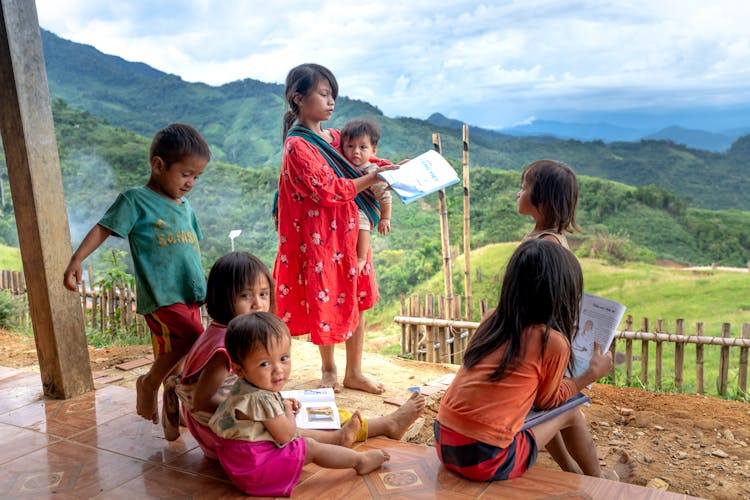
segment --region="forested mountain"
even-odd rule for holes
[[[276,248],[276,236],[270,216],[271,202],[277,184],[280,142],[281,86],[246,80],[218,87],[188,83],[145,66],[102,54],[92,48],[68,42],[43,32],[65,193],[75,246],[121,190],[148,180],[148,148],[153,132],[168,122],[183,121],[195,124],[208,138],[215,155],[190,197],[206,239],[201,243],[206,269],[218,257],[230,249],[229,230],[240,229],[244,232],[235,241],[236,249],[254,252],[271,266]],[[682,263],[745,266],[750,256],[750,188],[750,136],[738,140],[726,155],[692,150],[661,141],[606,144],[540,138],[515,138],[471,127],[471,248],[478,248],[489,243],[519,240],[531,227],[530,218],[517,215],[515,197],[520,185],[520,167],[539,157],[560,158],[572,164],[582,176],[578,220],[585,231],[572,240],[581,250],[614,259],[670,259]],[[384,298],[389,302],[440,269],[442,259],[436,194],[410,205],[394,202],[393,231],[387,238],[374,235],[375,264]],[[383,153],[388,157],[412,156],[431,148],[431,132],[440,132],[446,158],[460,171],[460,125],[449,121],[439,126],[411,118],[388,118],[368,103],[342,98],[337,101],[337,126],[350,116],[373,114],[384,126]],[[452,253],[459,254],[462,228],[462,189],[456,186],[447,190]],[[18,245],[9,196],[4,198],[0,220],[0,241]],[[7,188],[4,157],[0,153],[0,173]],[[732,209],[713,211],[700,207],[724,206]]]
[[[278,166],[280,162],[281,122],[284,107],[283,86],[246,79],[216,87],[198,83],[189,83],[140,63],[128,62],[118,57],[103,54],[94,48],[65,40],[43,29],[42,34],[51,94],[68,102],[71,107],[91,112],[95,116],[148,137],[168,122],[183,121],[196,126],[210,142],[215,158],[244,167]],[[555,158],[568,162],[581,174],[613,180],[634,186],[655,185],[669,190],[693,207],[712,209],[732,208],[746,210],[750,207],[750,154],[747,137],[739,139],[727,153],[716,153],[692,149],[663,140],[605,143],[599,141],[587,142],[540,137],[515,137],[471,126],[470,133],[471,165],[518,171],[524,165],[538,158]],[[449,159],[461,159],[461,124],[448,120],[443,123],[400,117],[386,117],[376,106],[340,95],[330,126],[338,127],[353,116],[372,116],[382,124],[384,130],[379,151],[384,157],[395,159],[414,156],[431,148],[431,133],[440,132],[444,154]]]
[[[744,266],[750,255],[750,212],[735,210],[714,211],[690,209],[675,195],[656,187],[634,187],[581,175],[581,196],[577,218],[586,233],[575,235],[573,241],[582,249],[608,258],[646,260],[669,259],[688,264],[706,264],[714,262],[726,265]],[[89,113],[73,109],[61,100],[55,99],[53,107],[66,201],[75,246],[122,189],[147,182],[148,174],[148,149],[151,138],[104,123]],[[235,249],[252,251],[271,266],[275,254],[276,236],[270,215],[271,203],[278,177],[278,167],[243,168],[220,161],[212,161],[189,197],[199,219],[205,238],[201,245],[205,268],[230,249],[229,230],[240,229],[244,232],[235,241]],[[440,270],[442,259],[436,194],[409,205],[394,202],[393,232],[384,238],[374,234],[373,243],[376,268],[385,305]],[[531,228],[530,218],[517,214],[515,196],[520,184],[520,172],[476,167],[471,172],[472,214],[472,249],[491,243],[518,240]],[[462,191],[458,186],[446,190],[453,255],[460,253],[460,236],[462,232]],[[0,220],[0,241],[17,246],[17,237],[8,196]],[[127,248],[126,243],[111,237],[104,247]],[[97,262],[106,252],[98,251],[93,260],[96,269],[103,269]],[[461,280],[456,277],[456,291],[460,294]],[[5,170],[4,157],[0,156],[0,171]]]

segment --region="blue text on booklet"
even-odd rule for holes
[[[381,172],[377,174],[386,181],[403,202],[407,204],[432,193],[458,183],[459,179],[453,167],[436,151],[431,150],[401,165],[399,169]]]

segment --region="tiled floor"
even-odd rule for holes
[[[74,399],[63,401],[43,400],[39,375],[0,367],[0,499],[34,498],[107,499],[186,498],[207,499],[244,498],[227,479],[217,464],[205,458],[187,431],[175,442],[166,442],[159,426],[146,422],[134,413],[135,391],[118,386],[108,386]],[[479,483],[466,481],[440,467],[432,448],[376,437],[357,449],[386,448],[393,457],[384,467],[366,476],[357,476],[353,470],[329,470],[310,465],[305,468],[294,494],[295,498],[348,498],[357,500],[386,498],[515,499],[677,499],[685,496],[534,467],[524,478],[499,483]]]

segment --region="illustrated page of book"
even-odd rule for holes
[[[453,168],[437,151],[431,150],[401,165],[399,169],[380,172],[378,175],[385,180],[406,205],[424,196],[459,182],[458,176]]]
[[[584,292],[581,308],[579,322],[579,330],[573,341],[572,346],[575,363],[575,375],[580,374],[588,368],[593,351],[595,342],[599,345],[602,353],[608,350],[624,314],[626,307],[618,302]]]
[[[296,417],[296,423],[298,428],[317,429],[339,429],[341,426],[339,413],[335,401],[334,393],[332,388],[322,388],[318,389],[312,389],[281,391],[282,398],[294,398],[300,402],[301,406],[300,410]]]

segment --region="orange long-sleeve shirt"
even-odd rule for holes
[[[579,391],[572,380],[564,377],[570,354],[570,346],[563,334],[551,329],[543,357],[541,353],[544,325],[532,325],[523,332],[522,354],[523,359],[499,381],[490,381],[489,377],[498,366],[505,347],[495,350],[470,369],[462,365],[440,404],[437,419],[443,425],[466,436],[497,447],[506,447],[523,425],[525,417],[532,406],[545,409],[560,405]]]

